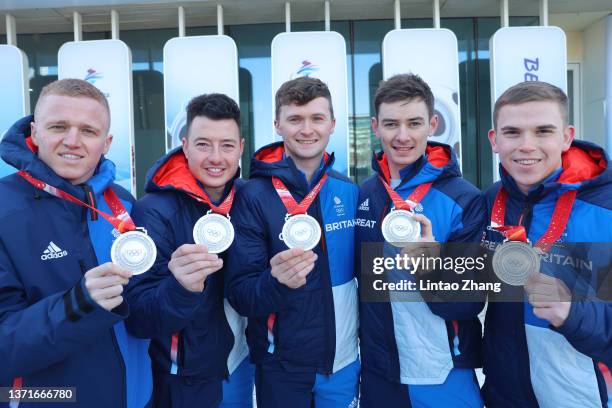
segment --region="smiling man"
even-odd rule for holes
[[[212,229],[217,234],[226,233],[217,228],[225,220],[227,228],[232,229],[228,215],[237,190],[241,184],[239,162],[244,146],[244,140],[240,134],[240,112],[236,103],[224,94],[207,94],[192,99],[187,107],[187,131],[180,147],[170,152],[156,163],[147,175],[146,195],[135,204],[134,217],[151,235],[158,247],[158,257],[153,269],[130,282],[126,296],[132,308],[132,315],[137,317],[130,326],[136,335],[152,338],[150,353],[153,359],[154,389],[153,406],[158,407],[231,406],[252,407],[253,368],[247,361],[248,350],[245,338],[246,319],[240,317],[223,298],[225,253],[223,247],[216,247],[220,240],[206,240],[206,235],[193,242],[200,235],[193,232],[196,224],[205,226],[203,230]],[[203,221],[211,219],[219,221],[211,224]]]
[[[612,242],[612,176],[605,151],[594,144],[573,140],[575,130],[568,122],[568,97],[558,87],[542,82],[524,82],[507,89],[494,104],[494,129],[489,131],[489,138],[494,152],[500,154],[500,181],[485,192],[490,227],[485,230],[483,239],[489,243],[500,243],[505,240],[504,231],[519,231],[508,239],[529,241],[542,249],[559,241],[567,243]],[[609,405],[604,376],[612,362],[612,304],[602,301],[570,301],[575,294],[568,288],[575,288],[580,271],[572,264],[571,268],[551,261],[541,263],[542,272],[533,272],[523,288],[518,287],[518,299],[514,302],[490,302],[487,309],[484,337],[484,367],[486,378],[483,393],[487,407],[600,407]],[[607,245],[605,265],[610,263],[609,243]],[[597,282],[597,276],[586,276],[587,281]],[[504,291],[513,289],[505,285]],[[594,262],[592,257],[584,261]]]
[[[130,212],[133,199],[129,193],[114,183],[115,165],[103,156],[110,148],[112,137],[109,133],[110,114],[107,100],[99,90],[89,83],[78,79],[64,79],[50,84],[43,88],[35,108],[35,114],[18,121],[6,134],[0,145],[1,157],[20,172],[0,179],[1,208],[0,213],[0,381],[0,386],[40,392],[40,387],[72,387],[76,403],[61,401],[46,406],[108,407],[112,406],[143,407],[151,396],[150,360],[147,354],[148,341],[133,338],[127,333],[123,320],[128,316],[129,308],[122,296],[123,287],[131,276],[130,272],[110,263],[110,249],[117,229],[86,205],[112,215],[111,207]],[[31,401],[14,399],[11,406],[28,407]],[[75,200],[67,201],[66,194],[70,194]]]
[[[285,83],[277,90],[275,129],[284,141],[261,148],[251,162],[251,178],[237,199],[233,220],[236,226],[236,241],[230,249],[227,286],[229,300],[239,313],[249,317],[249,343],[252,361],[256,364],[256,384],[257,404],[261,407],[341,407],[356,406],[359,372],[357,345],[357,289],[354,274],[354,220],[357,196],[357,187],[333,169],[334,155],[324,152],[335,125],[329,88],[319,79],[303,77]],[[333,223],[346,225],[338,229],[325,228]]]
[[[434,113],[434,97],[429,86],[416,74],[395,75],[381,84],[376,93],[374,103],[376,114],[372,119],[372,128],[382,147],[382,151],[374,154],[372,162],[374,174],[361,185],[357,216],[360,220],[357,235],[358,254],[367,249],[367,244],[386,242],[380,222],[400,208],[413,211],[413,218],[422,224],[422,233],[416,242],[401,248],[402,256],[438,256],[436,241],[458,243],[479,242],[483,208],[479,191],[462,178],[457,160],[450,146],[427,141],[437,128],[438,118]],[[481,326],[477,316],[484,304],[474,293],[475,301],[456,302],[424,301],[418,293],[410,300],[400,300],[391,293],[389,302],[373,302],[362,297],[360,304],[360,342],[362,357],[361,406],[365,408],[376,407],[481,407],[482,403],[473,370],[480,365]],[[386,257],[394,257],[401,251],[387,242],[383,250]],[[470,272],[460,275],[450,271],[450,280],[469,279]],[[388,272],[401,279],[410,279],[410,272]],[[361,283],[368,284],[370,271],[363,271]],[[417,276],[426,278],[429,272],[417,269]],[[372,288],[362,288],[361,294],[367,293]],[[464,300],[471,300],[467,293]]]

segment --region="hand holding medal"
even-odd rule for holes
[[[414,221],[418,222],[421,227],[421,236],[415,241],[407,244],[402,248],[400,253],[408,257],[417,257],[434,258],[440,256],[440,244],[434,239],[431,222],[424,214],[414,214],[413,217]],[[421,266],[418,270],[414,271],[417,275],[421,276],[426,273],[432,271]]]
[[[115,192],[110,187],[104,191],[104,197],[114,216],[105,213],[64,191],[49,185],[40,180],[34,178],[25,171],[21,171],[17,174],[34,186],[56,197],[90,209],[104,218],[121,234],[113,243],[111,249],[111,258],[113,263],[129,271],[135,275],[144,273],[151,268],[155,261],[157,254],[157,249],[153,241],[142,228],[137,228]]]
[[[127,285],[129,279],[132,275],[131,272],[112,263],[108,262],[91,269],[84,274],[85,287],[91,298],[99,305],[103,308],[109,311],[120,305],[123,301],[122,292],[123,294],[123,286]]]
[[[271,271],[271,275],[284,285],[290,288],[295,289],[300,287],[306,284],[306,277],[313,269],[318,256],[311,250],[305,251],[301,248],[293,248],[277,253],[270,261]]]
[[[172,254],[171,259],[168,264],[168,268],[178,282],[186,289],[193,292],[202,292],[204,289],[204,285],[207,277],[211,274],[220,270],[223,266],[223,260],[219,258],[217,254],[208,253],[206,247],[202,245],[192,244],[183,244]]]
[[[533,311],[534,315],[542,319],[546,320],[555,327],[560,327],[568,317],[571,306],[571,294],[564,282],[557,278],[546,275],[542,273],[535,273],[530,276],[525,285],[525,292],[527,293],[529,302],[533,307]]]

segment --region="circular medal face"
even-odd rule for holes
[[[321,237],[321,229],[318,222],[312,217],[306,214],[300,214],[289,217],[283,226],[281,238],[289,248],[299,247],[305,250],[309,250],[315,247],[318,243]]]
[[[156,259],[157,251],[155,244],[151,238],[145,233],[138,231],[130,231],[120,235],[113,243],[111,249],[111,258],[113,263],[131,271],[135,275],[142,274],[152,267]]]
[[[539,272],[540,266],[540,256],[536,249],[532,247],[529,243],[518,241],[507,241],[497,247],[493,255],[492,262],[493,269],[497,277],[505,283],[514,286],[523,286],[526,282],[531,274]]]
[[[230,247],[234,239],[234,230],[233,226],[228,218],[220,214],[210,213],[200,218],[193,227],[193,237],[196,244],[204,245],[208,248],[208,252],[216,254],[223,252]]]
[[[411,212],[399,209],[401,210],[395,210],[386,215],[381,226],[383,236],[386,242],[398,247],[403,247],[409,243],[418,241],[421,235],[421,227],[419,222],[414,220]]]

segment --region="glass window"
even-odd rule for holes
[[[458,40],[464,177],[479,187],[486,188],[493,181],[492,157],[487,135],[491,122],[489,55],[489,39],[500,26],[500,18],[450,18],[441,20],[441,26],[454,32]],[[381,56],[381,45],[385,34],[393,29],[393,20],[332,21],[331,29],[340,33],[346,39],[349,94],[349,129],[351,176],[358,184],[370,175],[372,150],[381,148],[370,128],[370,118],[374,115],[373,96],[382,77]],[[137,191],[139,197],[143,192],[146,171],[164,153],[163,48],[166,41],[178,35],[176,29],[123,30],[119,36],[131,48],[133,61],[134,121],[135,126]],[[286,30],[284,23],[227,26],[225,31],[237,44],[239,60],[240,102],[242,113],[242,133],[247,142],[243,159],[243,175],[249,176],[248,162],[256,147],[270,143],[275,139],[273,128],[273,97],[271,90],[270,46],[274,36]],[[18,34],[18,46],[27,53],[30,66],[31,103],[33,108],[41,88],[57,78],[57,53],[61,45],[73,39],[73,33],[54,33],[50,34]],[[292,31],[318,31],[324,29],[323,22],[292,23]],[[406,19],[402,21],[402,28],[431,28],[431,19]],[[187,27],[188,35],[216,35],[217,27]],[[513,26],[538,24],[538,17],[514,17],[509,20]],[[111,38],[108,32],[85,33],[84,40]]]

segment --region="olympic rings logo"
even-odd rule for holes
[[[215,238],[217,238],[221,236],[221,233],[218,231],[210,228],[206,230],[207,235],[211,236]]]

